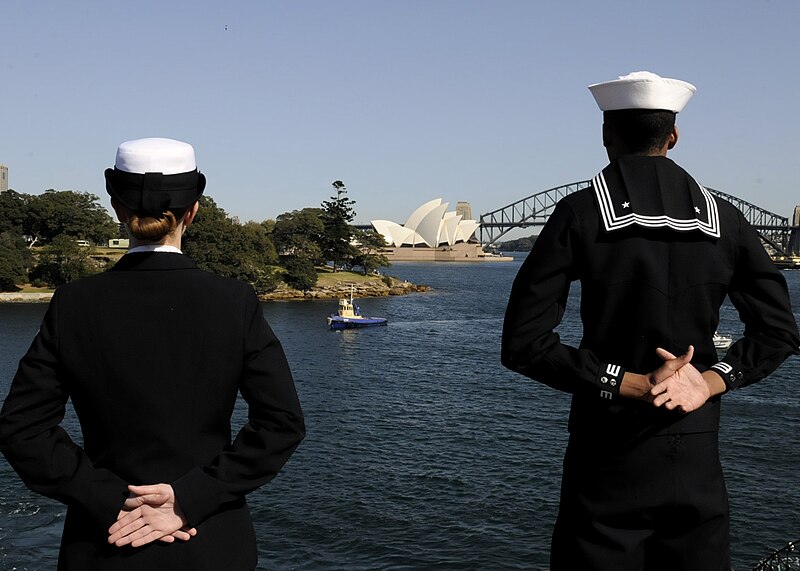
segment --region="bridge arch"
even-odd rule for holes
[[[492,245],[511,230],[545,225],[557,202],[567,195],[590,186],[591,180],[583,180],[542,191],[480,216],[479,241],[486,246]],[[769,253],[778,256],[789,256],[798,252],[792,252],[791,244],[796,241],[797,227],[790,227],[788,218],[773,213],[737,197],[711,188],[704,187],[712,194],[731,203],[740,210],[748,221],[756,230]],[[795,240],[791,240],[794,232]]]

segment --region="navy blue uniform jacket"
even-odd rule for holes
[[[615,441],[624,442],[658,434],[718,431],[720,399],[716,396],[695,412],[684,414],[625,398],[608,399],[599,381],[612,370],[620,380],[625,370],[646,375],[662,363],[655,353],[657,346],[682,355],[691,343],[696,348],[693,362],[701,371],[714,367],[731,390],[759,381],[777,368],[790,355],[798,353],[798,334],[785,281],[767,254],[759,238],[740,211],[727,201],[712,197],[667,157],[629,157],[614,162],[593,180],[593,185],[560,200],[515,279],[505,317],[501,358],[506,367],[573,395],[569,429],[573,435],[612,434]],[[723,357],[718,357],[712,339],[719,322],[720,307],[728,295],[745,326],[743,337],[734,343]],[[580,281],[583,336],[579,347],[564,344],[557,332],[573,281]],[[626,176],[641,184],[624,186]],[[633,215],[637,208],[643,213],[635,224]]]
[[[282,347],[263,318],[259,302],[250,286],[199,270],[187,256],[170,253],[135,253],[125,255],[113,270],[68,284],[57,289],[36,338],[20,364],[0,416],[0,449],[30,489],[68,504],[60,554],[59,569],[187,569],[254,569],[257,559],[256,542],[244,495],[274,478],[304,436],[304,423],[293,381]],[[127,495],[126,485],[170,482],[191,526],[199,531],[189,542],[118,548],[107,544],[107,528],[114,522]],[[70,397],[79,419],[84,439],[80,447],[59,426]],[[248,404],[248,419],[233,439],[230,419],[239,392]]]

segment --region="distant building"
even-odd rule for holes
[[[129,249],[129,238],[116,238],[108,240],[108,248],[112,248]]]
[[[795,226],[800,226],[800,205],[797,205],[794,210],[793,216],[793,220],[792,225]]]
[[[455,211],[457,215],[460,215],[462,220],[473,220],[471,206],[469,202],[458,201],[456,207]]]
[[[4,165],[0,164],[0,193],[7,192],[9,188],[8,185],[8,167]]]
[[[475,232],[480,224],[476,221],[462,216],[471,216],[471,206],[467,203],[459,203],[459,212],[446,212],[448,205],[439,198],[421,205],[409,217],[403,225],[387,220],[371,220],[372,227],[385,238],[388,246],[380,252],[392,261],[510,261],[514,258],[485,253],[481,244],[475,240]]]
[[[435,248],[469,242],[480,225],[477,221],[470,219],[465,219],[456,212],[446,212],[448,205],[439,198],[421,205],[413,212],[403,225],[387,220],[374,220],[370,222],[377,232],[381,234],[390,246],[399,247],[407,246],[411,247],[420,246]]]

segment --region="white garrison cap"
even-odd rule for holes
[[[608,111],[634,109],[667,110],[676,113],[681,112],[696,90],[695,86],[687,82],[675,79],[663,78],[646,70],[628,74],[611,81],[590,85],[589,88],[601,111]]]
[[[115,168],[121,171],[138,174],[153,173],[161,173],[165,175],[171,175],[185,173],[196,170],[196,164],[194,150],[190,144],[171,139],[161,138],[144,138],[121,143],[117,149]]]
[[[132,211],[160,217],[168,209],[176,209],[188,207],[202,195],[206,185],[206,177],[197,170],[193,146],[186,143],[166,138],[145,138],[121,143],[117,149],[115,168],[105,170],[106,190],[110,195]]]

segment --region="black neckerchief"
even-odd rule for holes
[[[696,182],[694,178],[668,158],[660,156],[625,155],[613,161],[591,181],[605,230],[609,232],[634,225],[650,228],[667,228],[678,231],[691,231],[698,230],[714,238],[720,238],[719,215],[715,199],[708,191]]]

